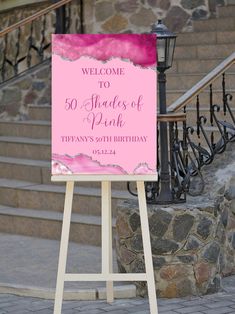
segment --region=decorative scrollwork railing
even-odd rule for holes
[[[211,164],[217,154],[222,154],[226,149],[228,143],[235,141],[235,106],[233,102],[233,93],[235,93],[235,71],[231,68],[235,63],[235,53],[233,53],[187,92],[168,107],[167,114],[158,116],[158,122],[167,122],[169,131],[169,168],[171,176],[170,184],[174,203],[186,201],[186,193],[195,196],[202,194],[205,186],[204,178],[200,170],[205,166]],[[146,196],[148,203],[158,203],[158,197],[161,187],[159,182],[146,182]],[[161,175],[161,168],[159,154],[161,154],[160,148],[158,144],[157,153],[157,169],[160,177]],[[129,184],[128,189],[131,194],[136,195],[135,188]],[[229,89],[229,80],[233,81]]]
[[[169,128],[170,132],[171,170],[174,190],[176,200],[180,199],[186,192],[192,195],[198,195],[202,193],[204,188],[204,180],[201,171],[202,167],[212,163],[216,155],[224,152],[229,142],[235,142],[235,118],[234,114],[235,108],[233,101],[233,94],[234,90],[232,88],[235,75],[232,71],[232,67],[235,62],[235,52],[225,60],[168,108],[168,114],[176,113],[182,111],[185,113],[187,118],[180,130],[176,122],[170,123]],[[230,79],[232,82],[230,89],[228,85]],[[206,101],[207,107],[203,105]]]
[[[83,1],[73,0],[62,0],[60,1],[52,1],[57,2],[40,11],[8,27],[2,31],[0,31],[0,48],[1,52],[0,57],[0,84],[33,67],[34,66],[43,62],[51,57],[51,53],[50,49],[51,45],[51,34],[56,33],[74,33],[78,32],[83,33]]]

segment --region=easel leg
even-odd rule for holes
[[[109,274],[113,272],[113,261],[112,240],[112,223],[111,200],[111,182],[109,181],[102,181],[102,274],[104,275]],[[110,282],[106,282],[106,287],[107,301],[108,303],[112,303],[114,299],[113,284],[113,282],[109,281]]]
[[[55,299],[54,312],[54,314],[60,314],[62,309],[62,305],[64,288],[64,278],[66,270],[67,254],[68,250],[69,238],[70,225],[71,219],[72,205],[74,185],[74,182],[67,182],[66,187],[65,201],[63,219],[62,231],[60,247],[59,260],[57,279]]]
[[[154,274],[153,268],[152,255],[150,237],[148,219],[146,199],[145,193],[144,182],[142,181],[138,181],[137,184],[138,195],[140,215],[142,234],[145,263],[147,279],[148,294],[149,298],[150,308],[150,313],[153,314],[158,314],[156,292]]]

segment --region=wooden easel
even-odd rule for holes
[[[56,289],[54,310],[54,314],[61,314],[63,298],[64,286],[64,281],[106,281],[107,302],[112,303],[114,299],[113,284],[114,281],[147,281],[150,310],[150,314],[158,314],[156,293],[153,266],[151,248],[146,200],[144,184],[144,181],[157,181],[157,175],[65,175],[52,176],[52,181],[62,181],[66,182],[66,189],[62,230],[59,259],[58,271]],[[67,254],[68,250],[69,238],[74,187],[74,183],[81,181],[97,181],[102,182],[102,269],[102,274],[74,274],[66,273]],[[137,273],[133,274],[121,273],[113,273],[112,246],[112,225],[111,202],[111,181],[137,181],[137,187],[140,215],[144,254],[145,261],[146,273]]]

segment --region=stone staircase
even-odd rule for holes
[[[29,110],[29,120],[21,122],[12,122],[0,121],[0,128],[0,223],[0,232],[14,233],[39,237],[54,239],[60,239],[63,206],[64,200],[65,184],[53,184],[50,179],[50,122],[51,108],[48,106],[43,107],[37,106],[31,106]],[[101,206],[100,193],[100,184],[96,183],[84,183],[76,186],[75,190],[72,221],[70,239],[75,242],[93,245],[100,245],[101,224],[100,217]],[[118,200],[123,199],[132,198],[125,189],[125,184],[121,183],[117,183],[113,185],[113,215],[115,215],[115,210]]]
[[[227,6],[223,7],[217,7],[218,19],[198,20],[193,22],[193,27],[194,31],[189,33],[179,33],[177,39],[173,66],[170,70],[166,72],[167,76],[167,103],[169,105],[177,99],[190,88],[221,62],[233,52],[235,51],[235,6]],[[233,87],[232,91],[235,92],[235,68],[228,75],[228,80]],[[221,97],[219,93],[221,89],[221,80],[215,83],[215,89],[217,89],[218,93],[215,92],[215,101],[221,101]],[[208,100],[206,92],[202,97],[202,102]]]
[[[174,58],[173,67],[166,72],[167,76],[167,105],[170,105],[204,77],[227,57],[235,51],[235,6],[217,6],[217,19],[199,20],[193,21],[193,32],[190,32],[177,34],[176,46]],[[218,129],[209,125],[209,89],[206,90],[200,94],[200,114],[208,117],[208,124],[205,128],[208,134],[214,130],[215,140],[219,138],[219,134]],[[226,72],[226,90],[234,96],[231,106],[232,111],[235,115],[235,65]],[[220,76],[213,84],[213,104],[222,105],[222,79]],[[187,108],[187,124],[195,127],[196,117],[196,97]],[[223,113],[220,112],[216,115],[223,121]],[[191,137],[197,141],[196,134]],[[204,144],[205,142],[202,138],[200,143]]]
[[[53,184],[50,180],[50,121],[51,113],[50,106],[29,106],[29,120],[16,122],[0,121],[0,232],[19,234],[54,239],[60,238],[65,188],[64,184]],[[177,47],[175,53],[174,64],[171,70],[167,72],[167,100],[168,106],[203,77],[226,57],[235,50],[235,7],[218,7],[218,14],[219,18],[194,22],[194,32],[178,34]],[[100,185],[96,183],[83,183],[76,186],[75,191],[70,239],[75,242],[93,245],[100,245],[101,224],[100,219],[101,204],[100,193]],[[126,183],[115,183],[112,187],[113,200],[112,200],[114,218],[117,201],[132,198],[126,189]],[[208,116],[208,107],[209,93],[205,92],[200,98],[201,110]],[[221,81],[215,84],[214,102],[221,103]],[[230,84],[230,92],[235,92],[235,72],[231,70],[227,79]],[[195,123],[195,107],[190,107],[187,113],[189,124]]]

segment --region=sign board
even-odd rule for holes
[[[77,174],[115,174],[124,175],[143,174],[156,174],[156,107],[157,101],[156,92],[157,88],[156,77],[156,36],[152,34],[69,34],[61,35],[55,34],[52,39],[52,175]]]

